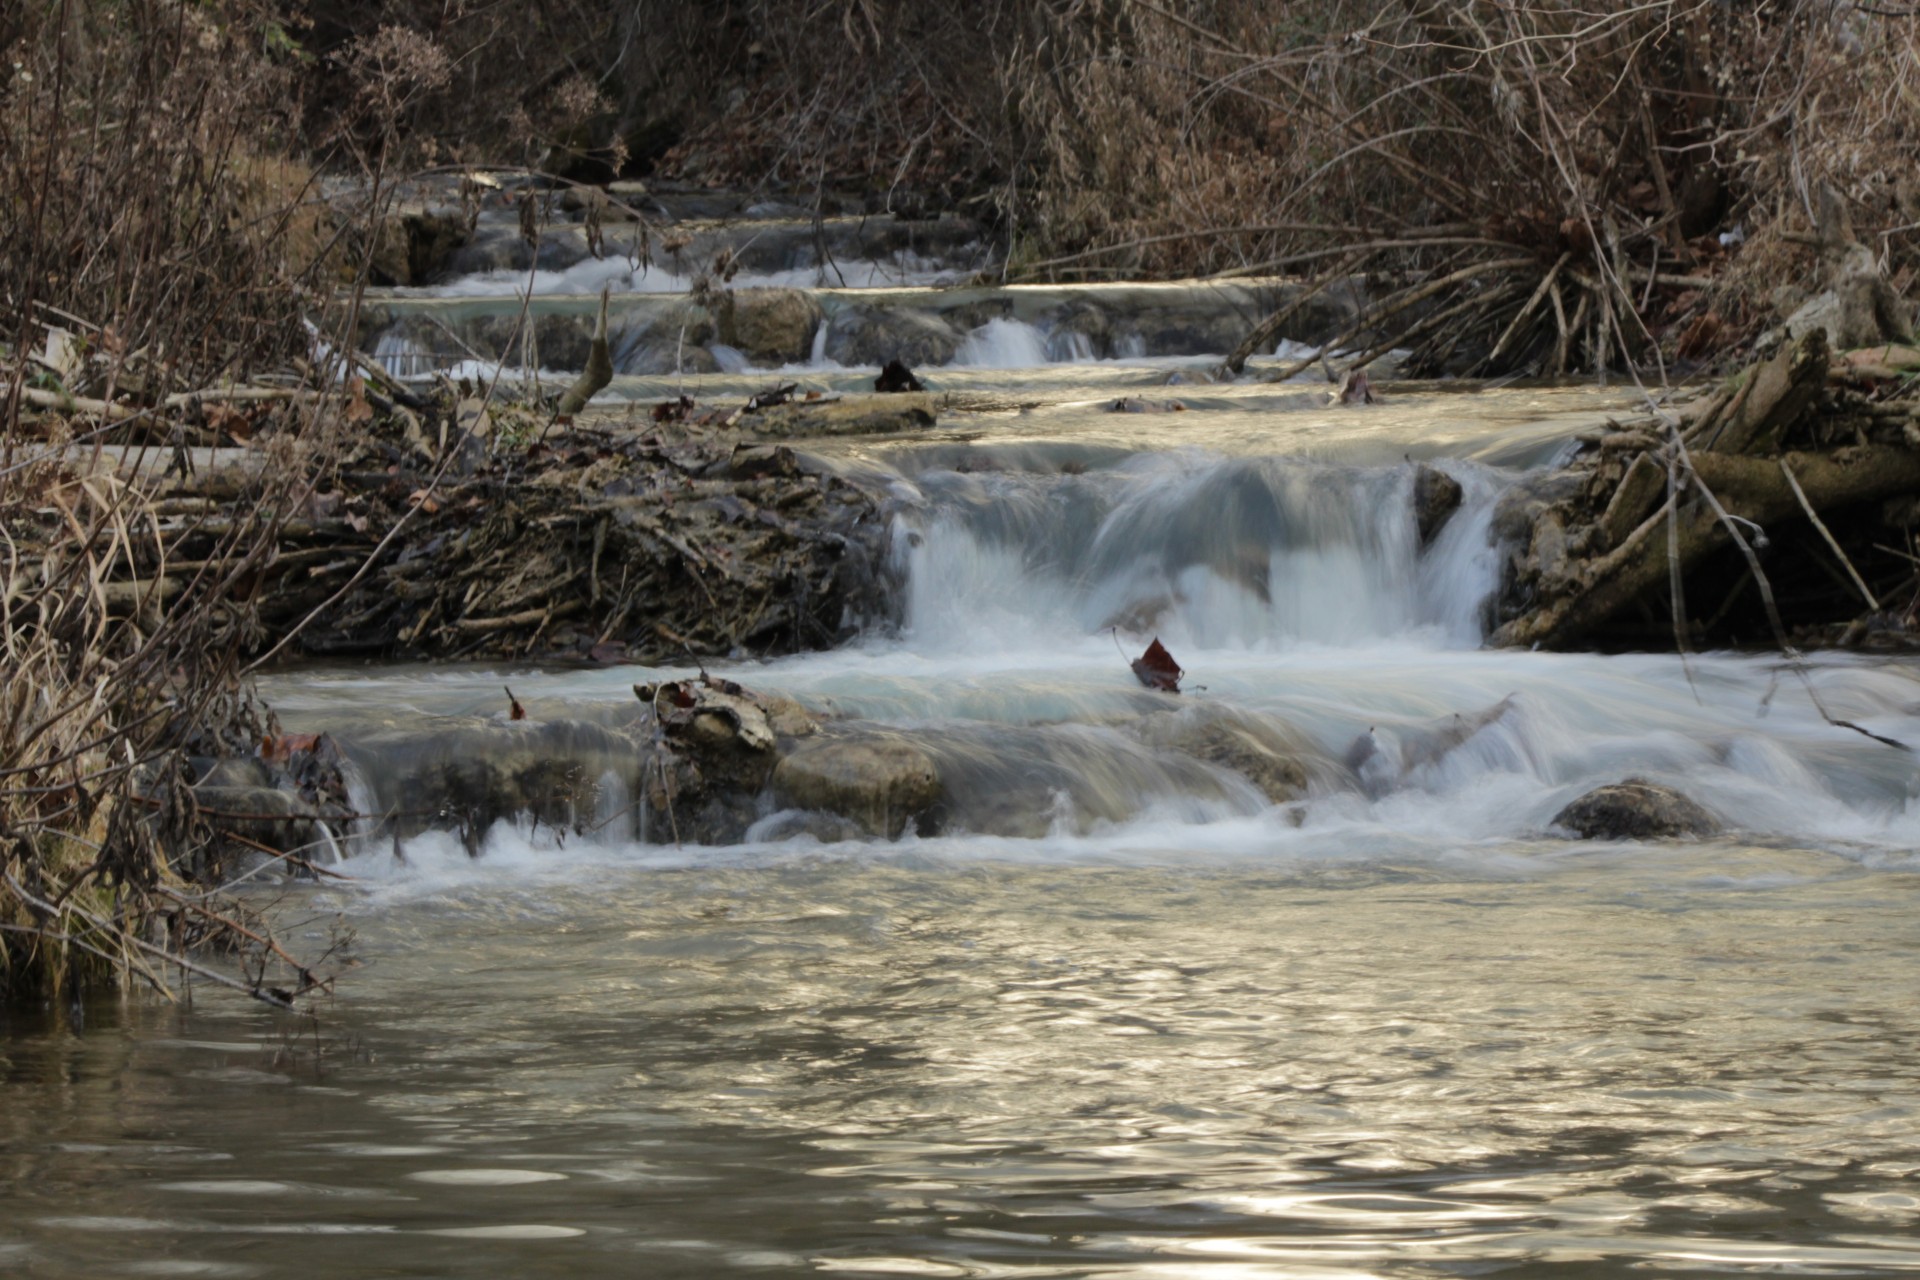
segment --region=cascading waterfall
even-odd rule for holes
[[[1207,649],[1352,642],[1415,636],[1435,645],[1470,646],[1481,639],[1480,605],[1496,584],[1497,558],[1486,528],[1501,483],[1491,471],[1466,464],[1448,464],[1465,489],[1463,505],[1428,548],[1420,547],[1412,498],[1413,467],[1348,468],[1288,458],[1225,458],[1177,452],[1139,455],[1116,469],[1080,474],[935,472],[918,477],[922,503],[898,521],[894,547],[906,588],[905,626],[916,648],[1024,645],[1054,634],[1083,634],[1111,627]]]
[[[809,288],[819,317],[779,370],[819,395],[861,394],[889,350],[910,350],[932,389],[992,406],[942,421],[930,438],[809,445],[893,486],[891,608],[850,647],[742,670],[738,678],[903,736],[936,759],[946,793],[945,839],[1144,840],[1194,847],[1422,848],[1438,832],[1473,841],[1534,835],[1579,791],[1640,771],[1678,786],[1753,833],[1896,844],[1916,825],[1907,757],[1830,724],[1766,656],[1622,657],[1479,652],[1503,554],[1489,534],[1498,497],[1523,471],[1549,465],[1608,409],[1590,391],[1392,387],[1383,406],[1330,407],[1316,367],[1291,384],[1212,383],[1218,359],[1273,302],[1260,281],[925,289],[940,272],[963,276],[978,244],[953,238],[821,266],[813,224],[772,210],[764,222],[692,229],[707,248],[674,261],[584,260],[533,275],[535,292],[633,291],[616,301],[614,396],[727,402],[761,387],[769,371],[723,342],[684,295],[694,263],[721,246],[756,256],[731,285]],[[497,270],[383,301],[390,323],[371,352],[395,372],[418,373],[510,330],[528,275]],[[1915,680],[1905,668],[1829,658],[1812,672],[1828,709],[1891,737],[1920,741]],[[616,749],[556,735],[540,751],[599,781],[594,830],[611,846],[643,834],[630,819],[640,781]],[[632,673],[515,675],[555,717],[597,715],[631,701]],[[380,807],[409,807],[409,776],[443,766],[441,749],[362,735],[355,749]],[[439,733],[497,754],[495,679],[464,702],[396,676],[425,705],[464,718]],[[1157,635],[1189,669],[1188,695],[1176,704],[1135,684],[1124,661]],[[1419,466],[1439,468],[1462,486],[1461,504],[1424,544],[1413,497]],[[557,295],[532,307],[543,351],[569,351],[590,311]],[[748,839],[774,845],[817,827],[766,812]],[[1296,361],[1317,347],[1282,337],[1266,360]],[[1302,768],[1286,786],[1268,767],[1281,758]]]

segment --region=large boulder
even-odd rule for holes
[[[903,738],[876,735],[871,737],[816,737],[784,755],[773,771],[772,784],[776,801],[784,806],[835,814],[854,822],[869,835],[893,840],[937,807],[941,797],[940,777],[930,756]]]
[[[841,309],[828,321],[825,355],[844,365],[877,367],[895,359],[912,368],[942,365],[951,361],[963,339],[960,331],[941,317],[914,310],[876,307],[862,304]]]
[[[720,341],[738,349],[757,365],[775,365],[806,360],[811,352],[814,333],[822,320],[821,308],[811,295],[793,288],[751,288],[731,291],[719,305]]]
[[[1675,789],[1642,778],[1632,777],[1588,792],[1562,809],[1553,819],[1553,824],[1585,839],[1616,840],[1642,840],[1708,836],[1717,833],[1722,825],[1706,809]]]

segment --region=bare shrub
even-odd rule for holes
[[[1595,367],[1647,359],[1713,312],[1724,341],[1750,336],[1768,318],[1763,289],[1814,272],[1811,256],[1787,248],[1808,233],[1821,183],[1842,189],[1896,272],[1912,269],[1916,58],[1912,25],[1863,8],[1806,0],[1737,7],[1690,0],[1599,8],[1566,0],[1488,7],[1411,0],[1395,7],[1330,0],[1275,9],[1252,0],[1127,5],[1091,0],[1048,12],[1044,32],[1003,66],[1009,92],[1039,139],[1030,177],[1012,212],[1031,239],[1028,270],[1066,276],[1297,269],[1376,242],[1392,248],[1368,256],[1371,271],[1446,270],[1523,251],[1538,260],[1501,308],[1489,306],[1477,336],[1485,349],[1543,284],[1547,287],[1494,366]],[[1750,244],[1727,271],[1722,237]]]
[[[128,5],[21,6],[10,11],[0,93],[0,315],[0,709],[0,993],[56,990],[137,974],[164,988],[192,942],[213,936],[272,959],[278,948],[192,883],[220,869],[197,861],[212,844],[206,816],[189,795],[189,755],[232,755],[256,748],[263,725],[239,683],[236,656],[258,640],[248,583],[272,552],[277,526],[307,492],[306,465],[267,470],[245,518],[209,537],[195,563],[178,565],[179,516],[159,504],[195,413],[183,395],[292,366],[311,350],[302,315],[317,298],[305,278],[332,234],[311,198],[308,170],[280,147],[295,110],[281,24],[267,5],[138,0]],[[262,389],[290,443],[313,432],[327,399],[284,383]],[[316,446],[294,445],[311,463]]]

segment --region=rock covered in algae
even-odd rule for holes
[[[1641,778],[1630,778],[1593,790],[1564,807],[1553,819],[1553,825],[1571,831],[1582,839],[1637,840],[1709,836],[1721,830],[1721,824],[1708,811],[1678,790]]]

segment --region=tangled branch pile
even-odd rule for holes
[[[1920,645],[1920,508],[1912,497],[1920,485],[1920,349],[1887,346],[1836,354],[1828,348],[1825,329],[1815,331],[1680,411],[1636,418],[1593,440],[1570,468],[1529,478],[1504,497],[1494,527],[1511,552],[1494,610],[1494,645],[1563,647],[1575,644],[1775,644],[1784,649],[1818,645],[1910,650]]]

